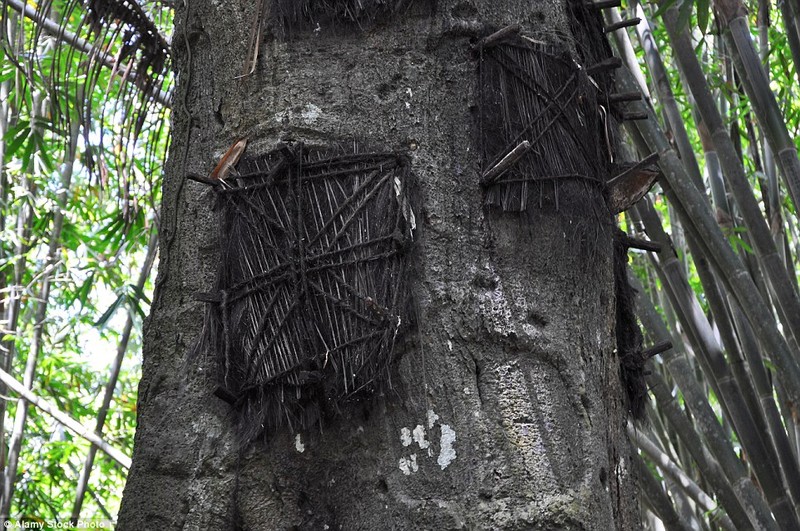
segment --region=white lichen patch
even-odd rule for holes
[[[315,123],[322,113],[322,110],[318,106],[309,103],[305,105],[301,112],[301,118],[306,122],[311,123]]]
[[[440,453],[438,457],[437,462],[443,471],[456,457],[456,452],[454,447],[454,443],[456,439],[456,433],[449,425],[443,424],[441,428]]]
[[[432,429],[439,417],[433,410],[428,410],[427,413],[428,429]]]
[[[412,430],[407,427],[400,428],[400,442],[405,448],[415,443],[422,450],[426,450],[429,458],[434,458],[435,436],[432,432],[428,432],[423,424],[418,424]],[[440,451],[436,461],[442,469],[445,469],[457,457],[454,445],[456,438],[455,432],[448,424],[441,424],[439,447]],[[401,457],[399,461],[399,468],[406,476],[418,471],[417,454],[412,454],[407,457]],[[432,410],[426,410],[428,430],[432,430],[434,426],[441,417]]]
[[[306,125],[312,125],[316,123],[323,114],[322,109],[313,103],[308,103],[301,107],[287,108],[275,113],[273,117],[276,122],[283,124],[289,124],[300,121]]]
[[[401,444],[405,447],[410,446],[413,442],[411,430],[406,427],[401,428],[400,438]]]
[[[409,475],[412,473],[416,473],[419,469],[416,458],[416,454],[412,454],[408,457],[402,457],[399,461],[399,467],[404,475]]]
[[[420,449],[426,449],[430,447],[430,442],[426,440],[425,435],[426,437],[425,428],[421,425],[417,425],[413,431],[413,440],[419,445]]]
[[[303,453],[305,449],[305,445],[303,443],[301,439],[301,435],[298,433],[295,438],[295,446],[296,450],[300,453]]]

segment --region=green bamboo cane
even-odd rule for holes
[[[778,376],[785,382],[787,390],[795,401],[800,395],[800,367],[791,348],[778,329],[769,309],[760,296],[751,278],[734,253],[711,214],[709,207],[686,173],[676,153],[672,149],[649,109],[643,105],[633,104],[634,110],[649,113],[649,119],[626,123],[628,129],[641,137],[651,151],[660,153],[660,165],[666,181],[672,188],[688,216],[683,222],[696,234],[696,238],[729,290],[733,293],[744,310],[758,338],[772,353],[774,363],[779,370]],[[636,85],[624,71],[617,76],[618,89],[627,91],[636,90]]]
[[[677,401],[670,391],[671,387],[660,373],[665,372],[663,364],[654,362],[652,369],[647,376],[647,384],[656,400],[657,408],[652,407],[648,408],[648,418],[651,431],[656,434],[663,440],[666,432],[671,436],[670,442],[677,438],[681,443],[680,448],[686,452],[680,454],[679,461],[687,472],[696,468],[692,463],[697,462],[696,469],[699,473],[698,483],[703,482],[715,493],[737,528],[751,528],[746,514],[721,468],[701,440],[685,412],[678,406]],[[687,346],[681,337],[672,329],[671,340],[675,352],[684,352]],[[648,317],[658,319],[652,304],[647,304],[650,309]],[[648,333],[647,322],[640,309],[639,314],[645,327],[644,331]],[[656,344],[661,340],[647,333],[650,340]],[[669,308],[669,302],[659,307],[661,311]],[[668,429],[664,424],[662,418],[670,424]],[[638,286],[638,278],[631,283]],[[647,303],[655,293],[651,293]]]
[[[15,232],[16,240],[14,252],[13,263],[12,283],[6,303],[5,312],[6,334],[10,336],[17,335],[19,328],[19,323],[22,307],[22,293],[21,288],[26,270],[35,219],[34,210],[32,202],[26,200],[16,214],[16,223]],[[9,462],[13,456],[10,451],[6,452],[5,443],[0,449],[0,461],[3,465],[4,473],[2,491],[0,495],[0,521],[6,521],[1,509],[7,502],[9,485],[5,473],[9,468]],[[3,361],[5,365],[2,369],[10,372],[16,355],[16,346],[15,339],[3,342],[5,357]],[[12,96],[15,101],[9,107],[13,109],[19,109],[19,104],[23,99],[20,94],[24,89],[24,82],[18,74]],[[35,195],[32,174],[35,169],[32,161],[23,180],[26,192]],[[39,90],[31,93],[32,106],[32,116],[36,118],[43,96]],[[0,423],[3,427],[2,438],[6,437],[5,420],[5,413],[6,407],[4,403],[0,411],[4,413]],[[15,46],[19,39],[14,38]]]
[[[670,8],[663,15],[665,26],[672,42],[675,55],[694,96],[697,108],[707,126],[731,191],[753,240],[754,246],[778,302],[778,311],[782,321],[796,344],[800,336],[800,301],[783,262],[775,247],[774,241],[758,206],[740,160],[731,142],[707,85],[705,76],[697,60],[687,30],[678,26],[676,8]]]
[[[113,362],[105,389],[101,406],[98,411],[95,429],[95,433],[101,437],[116,387],[124,358],[127,351],[134,324],[134,309],[129,309],[118,346],[116,356]],[[73,507],[70,521],[75,525],[78,523],[85,495],[87,491],[90,477],[97,451],[96,447],[92,445],[89,449],[78,479],[75,501]],[[149,277],[157,253],[158,243],[158,232],[153,227],[148,243],[147,252],[135,285],[138,291],[142,292]]]
[[[732,296],[727,306],[705,258],[695,256],[696,270],[703,284],[705,296],[715,320],[721,338],[726,349],[737,385],[757,426],[758,432],[769,436],[769,442],[778,460],[780,472],[796,504],[800,498],[800,469],[773,396],[773,389],[765,369],[759,346],[750,326]],[[742,351],[747,359],[748,367],[743,366]],[[735,323],[738,331],[736,335],[731,325]]]
[[[733,308],[727,304],[722,294],[718,283],[712,272],[706,259],[701,256],[694,256],[696,271],[703,287],[703,292],[721,340],[727,354],[728,367],[736,382],[736,386],[747,409],[750,413],[758,434],[766,433],[766,424],[752,383],[734,331],[731,312],[739,309],[732,300]],[[766,445],[771,442],[762,439]]]
[[[706,481],[733,523],[735,528],[742,529],[752,527],[747,514],[738,499],[729,480],[716,460],[709,452],[685,413],[678,405],[676,398],[671,394],[667,383],[657,371],[653,371],[647,377],[648,385],[656,400],[657,408],[666,418],[670,427],[684,443],[697,467],[700,476]],[[686,470],[692,466],[684,461]]]
[[[716,0],[715,6],[719,19],[725,30],[723,34],[733,58],[735,66],[761,126],[773,151],[777,156],[778,165],[785,180],[791,198],[796,208],[800,207],[800,162],[795,145],[786,127],[784,119],[774,95],[770,89],[768,80],[751,38],[746,9],[740,0]]]
[[[780,473],[773,466],[774,459],[769,441],[759,438],[754,434],[762,431],[751,426],[754,420],[750,415],[747,406],[739,401],[739,390],[731,381],[720,352],[712,355],[712,361],[706,364],[707,374],[713,378],[712,382],[716,380],[715,389],[728,416],[734,415],[735,424],[739,432],[744,435],[744,442],[751,452],[757,452],[756,464],[762,481],[773,482],[780,482]],[[709,337],[710,333],[700,333],[695,331],[689,335],[694,342],[702,341],[697,352],[704,356],[708,356],[716,352],[713,339]],[[649,222],[651,238],[657,241],[667,237],[662,233],[658,235],[651,234],[656,230],[661,231],[660,223],[657,219]],[[781,489],[771,489],[770,498],[773,504],[781,505]],[[668,288],[672,285],[682,285],[679,276],[674,273],[669,277],[677,280],[665,280],[664,285]],[[686,327],[690,332],[695,327],[692,320],[684,321]],[[692,310],[685,307],[678,315],[692,315]],[[734,406],[732,412],[727,404],[733,400]],[[687,286],[681,290],[685,293],[691,292]],[[757,406],[752,412],[758,413]],[[664,268],[669,271],[670,265]],[[637,212],[641,212],[641,208],[637,208]],[[664,248],[670,248],[664,243]],[[788,521],[790,514],[784,520]],[[700,254],[695,250],[694,255]],[[713,289],[707,286],[707,290]],[[722,382],[723,388],[719,388]]]
[[[734,452],[729,438],[718,421],[708,402],[707,394],[702,390],[693,375],[685,353],[674,348],[661,354],[665,367],[680,389],[684,399],[684,404],[692,412],[696,428],[703,437],[708,448],[717,461],[753,526],[760,529],[779,529],[766,502],[750,478],[744,466]],[[668,330],[636,279],[631,278],[632,285],[637,291],[636,301],[639,316],[648,332],[658,341],[663,341],[669,338]],[[737,513],[730,508],[736,506],[731,503],[725,505],[730,517]],[[669,393],[665,383],[660,392]],[[659,405],[669,403],[665,400],[660,400]],[[654,373],[647,378],[656,378]],[[664,383],[656,379],[655,383],[659,384]],[[656,392],[655,384],[652,388]]]
[[[698,354],[698,358],[717,396],[724,406],[724,410],[733,423],[740,440],[749,456],[754,470],[772,508],[782,525],[794,524],[796,519],[792,506],[791,499],[787,498],[784,480],[776,463],[777,458],[768,438],[754,418],[760,410],[751,411],[742,395],[742,390],[734,379],[726,362],[712,330],[680,268],[676,267],[677,261],[673,253],[663,252],[656,264],[662,283],[681,322]],[[651,239],[662,244],[662,249],[669,249],[660,222],[652,208],[646,209],[647,201],[636,206]],[[693,254],[697,254],[695,242],[691,242]]]
[[[762,139],[761,146],[763,157],[763,171],[768,183],[767,190],[769,213],[769,225],[774,237],[778,251],[782,252],[782,246],[778,244],[783,241],[780,230],[782,228],[780,195],[778,181],[772,149],[766,139]],[[758,28],[759,56],[766,78],[769,83],[769,50],[770,0],[758,0],[757,21]]]
[[[646,408],[649,427],[647,431],[658,445],[675,463],[679,463],[684,471],[694,472],[691,457],[682,440],[674,430],[668,428],[662,421],[650,402]],[[693,506],[680,490],[675,490],[675,483],[665,476],[662,480],[666,491],[678,495],[672,497],[676,512],[686,520],[696,521],[701,515],[694,511],[688,511]]]
[[[0,82],[0,233],[5,233],[6,225],[7,204],[9,195],[9,185],[4,164],[6,147],[5,137],[9,126],[9,116],[11,109],[9,100],[10,90],[10,82],[7,80]],[[5,323],[3,333],[0,339],[0,369],[6,369],[13,357],[13,341],[4,339],[6,335],[13,333],[10,326],[12,320],[9,319],[11,311],[12,297],[3,298],[0,308],[0,314],[4,319]],[[5,467],[5,417],[6,405],[5,401],[0,401],[0,470]],[[5,291],[8,286],[9,275],[11,268],[4,266],[0,268],[0,288]],[[5,246],[0,245],[0,263],[6,264],[7,259]],[[0,385],[0,395],[6,395],[6,385]]]
[[[643,433],[636,430],[629,424],[627,430],[629,438],[648,458],[655,465],[666,475],[670,477],[676,486],[692,499],[704,512],[717,513],[720,508],[714,500],[705,492],[651,440]],[[717,517],[718,524],[725,529],[732,530],[736,529],[729,517],[723,513]]]
[[[793,62],[794,63],[798,82],[800,82],[800,35],[797,30],[800,26],[800,18],[793,8],[789,0],[779,0],[777,3],[780,10],[783,21],[786,36]]]
[[[663,107],[669,129],[672,133],[682,160],[687,171],[691,178],[698,186],[702,186],[702,175],[679,108],[671,87],[669,77],[647,18],[640,4],[636,8],[636,15],[641,21],[636,27],[638,37],[648,68],[651,79],[656,90],[658,100]]]
[[[789,485],[796,505],[798,504],[798,490],[800,482],[800,466],[791,441],[787,433],[787,428],[793,429],[794,423],[788,421],[791,417],[782,417],[774,397],[774,390],[771,384],[771,380],[763,363],[763,359],[758,351],[759,347],[750,327],[739,308],[735,314],[738,336],[742,344],[742,350],[747,357],[749,374],[757,392],[759,400],[758,404],[767,423],[768,432],[777,453],[782,474]],[[779,396],[783,394],[781,390],[778,391]]]
[[[640,478],[640,486],[646,502],[667,529],[679,531],[688,531],[692,529],[688,524],[683,521],[675,510],[672,502],[653,476],[651,471],[646,465],[640,456],[635,455],[632,460],[638,477]]]
[[[61,189],[58,193],[56,203],[57,207],[54,213],[45,271],[42,276],[37,308],[35,313],[33,338],[26,361],[23,384],[28,389],[32,388],[39,359],[43,348],[45,320],[49,303],[52,275],[61,245],[61,233],[63,229],[68,190],[70,189],[77,149],[79,123],[76,119],[71,126],[69,145],[65,153],[65,160],[61,170]],[[8,461],[4,477],[2,506],[0,506],[0,517],[7,520],[11,506],[11,501],[15,485],[19,457],[27,419],[28,403],[26,399],[20,398],[17,404],[12,434],[9,442]]]

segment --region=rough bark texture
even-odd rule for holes
[[[119,529],[634,529],[639,523],[624,433],[624,408],[614,341],[614,304],[611,231],[575,232],[595,210],[589,203],[603,201],[601,194],[587,196],[585,213],[564,213],[546,205],[526,216],[485,209],[479,182],[474,116],[476,67],[469,40],[489,28],[520,22],[526,34],[547,42],[566,42],[569,26],[562,1],[438,1],[436,6],[417,5],[386,23],[295,30],[288,41],[267,31],[255,74],[240,80],[255,6],[249,0],[191,2],[186,28],[182,1],[176,16],[176,63],[185,65],[184,29],[191,45],[191,85],[180,75],[177,96],[188,90],[187,104],[192,115],[187,168],[182,167],[188,121],[175,112],[174,139],[165,185],[163,218],[168,226],[178,205],[178,232],[160,272],[163,279],[147,327],[134,460],[120,514]],[[279,433],[239,454],[229,405],[212,396],[212,363],[202,360],[186,364],[187,354],[200,334],[203,308],[191,295],[211,288],[216,264],[216,219],[206,187],[187,181],[177,202],[174,198],[185,171],[208,174],[224,151],[239,137],[249,137],[248,153],[265,152],[287,137],[323,145],[355,138],[409,153],[419,186],[418,237],[414,251],[413,287],[416,331],[402,338],[393,392],[371,401],[352,404],[337,418],[311,433]],[[577,193],[566,183],[560,194]]]

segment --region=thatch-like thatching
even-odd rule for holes
[[[406,302],[406,254],[414,224],[409,198],[409,168],[405,159],[393,153],[335,154],[297,146],[239,162],[237,175],[215,184],[221,217],[220,260],[215,292],[200,296],[209,303],[203,341],[217,357],[219,395],[232,403],[239,415],[240,434],[244,443],[278,427],[308,428],[343,401],[372,394],[388,382],[395,339],[404,321]]]

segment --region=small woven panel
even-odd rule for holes
[[[531,202],[541,205],[544,196],[552,197],[558,209],[558,185],[565,180],[583,182],[593,186],[601,186],[605,180],[610,149],[605,111],[598,104],[598,89],[596,84],[565,50],[537,43],[520,36],[514,36],[503,43],[480,49],[479,72],[479,137],[483,175],[527,140],[530,146],[523,156],[490,183],[487,192],[487,203],[507,211],[525,211]]]
[[[372,393],[388,382],[394,344],[407,305],[406,249],[411,240],[414,221],[408,198],[409,173],[407,161],[393,153],[331,155],[299,145],[256,158],[243,159],[237,166],[238,174],[215,185],[221,211],[221,256],[215,293],[200,296],[210,303],[204,339],[217,352],[219,395],[234,403],[240,414],[241,435],[249,441],[263,431],[286,425],[299,429],[316,423],[322,411],[350,398]]]

